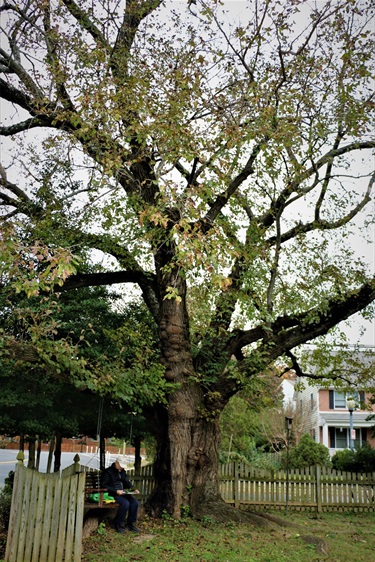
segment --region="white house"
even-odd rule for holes
[[[349,395],[330,387],[312,386],[306,376],[297,381],[303,383],[304,389],[295,391],[296,409],[310,409],[309,431],[315,441],[323,444],[329,449],[331,456],[338,450],[348,448],[350,444],[350,414],[346,401]],[[366,441],[374,447],[375,440],[372,436],[375,421],[366,420],[372,412],[364,409],[364,404],[368,402],[371,395],[361,391],[352,391],[350,397],[354,397],[356,406],[352,413],[353,433],[354,445],[363,445]],[[371,409],[375,414],[375,405]]]

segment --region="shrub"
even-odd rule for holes
[[[11,471],[8,475],[4,482],[4,487],[0,491],[0,529],[6,532],[8,529],[11,503],[13,486],[14,476],[14,471]]]
[[[371,447],[367,442],[361,447],[357,447],[354,451],[347,449],[337,452],[332,459],[333,468],[340,470],[352,472],[373,472],[375,469],[375,449]]]
[[[331,467],[331,462],[328,448],[321,444],[315,442],[313,438],[308,434],[304,434],[301,438],[298,445],[290,449],[289,454],[289,468],[301,468],[316,465]],[[287,455],[285,452],[282,457],[282,463],[283,467],[286,467],[287,459]]]

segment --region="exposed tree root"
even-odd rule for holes
[[[278,529],[281,527],[290,526],[294,525],[280,518],[266,514],[240,510],[224,503],[221,501],[217,502],[215,501],[211,503],[206,502],[201,506],[195,509],[192,516],[202,520],[206,517],[218,522],[229,522],[248,523],[258,527],[273,529]]]
[[[272,529],[278,531],[285,528],[292,528],[297,531],[302,529],[299,525],[286,520],[280,517],[267,513],[246,511],[237,509],[222,502],[217,502],[207,503],[207,502],[193,513],[195,517],[202,520],[206,517],[218,522],[230,522],[247,523],[256,527],[270,530]],[[318,553],[327,555],[329,550],[328,544],[325,540],[315,536],[309,535],[298,535],[300,539],[304,542],[315,546]]]

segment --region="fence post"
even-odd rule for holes
[[[22,450],[20,450],[17,455],[16,460],[17,458],[17,464],[22,465],[24,464],[24,451]]]
[[[81,472],[80,471],[80,458],[78,454],[77,453],[74,457],[74,466],[73,473]]]
[[[322,496],[321,481],[321,467],[318,465],[315,466],[316,486],[316,498],[317,512],[320,513],[322,512],[322,499],[321,494]]]

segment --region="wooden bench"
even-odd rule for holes
[[[104,495],[107,491],[106,489],[100,487],[100,476],[101,476],[99,471],[91,471],[93,472],[86,471],[85,490],[85,495],[84,508],[99,508],[110,509],[118,507],[118,505],[113,499],[113,502],[108,502],[104,501]],[[91,494],[99,494],[99,501],[97,502],[89,499]]]

